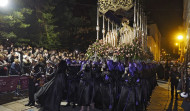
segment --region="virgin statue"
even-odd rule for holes
[[[125,18],[122,20],[122,26],[123,26],[120,30],[120,44],[124,44],[122,43],[127,44],[131,44],[134,37],[133,38],[134,33],[133,35],[133,30],[129,25],[129,20]]]

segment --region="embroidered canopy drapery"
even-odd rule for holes
[[[108,11],[110,10],[115,11],[119,10],[117,9],[122,9],[127,11],[128,10],[133,7],[133,0],[98,0],[99,8],[99,12],[100,12],[104,14]]]

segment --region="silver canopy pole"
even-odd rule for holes
[[[105,41],[105,17],[104,19],[105,15],[103,15],[103,27],[102,31],[103,35],[103,41]]]
[[[97,24],[96,28],[97,34],[97,40],[99,40],[99,3],[97,3]]]
[[[134,37],[133,40],[136,36],[136,0],[134,0],[134,22],[133,26],[134,30]]]

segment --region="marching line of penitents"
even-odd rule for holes
[[[89,111],[95,109],[99,109],[105,111],[141,111],[146,110],[147,105],[149,104],[152,92],[156,85],[157,85],[156,76],[158,65],[153,63],[135,62],[130,62],[125,64],[118,62],[114,62],[111,60],[95,62],[89,61],[61,60],[59,64],[55,65],[49,61],[47,61],[46,65],[41,61],[33,61],[33,66],[29,75],[29,102],[25,106],[31,106],[35,105],[35,102],[39,104],[42,110],[43,111],[60,111],[60,105],[61,101],[67,101],[67,105],[65,107],[71,105],[75,109],[76,105],[81,107],[81,111],[85,110]]]

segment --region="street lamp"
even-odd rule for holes
[[[177,38],[179,39],[177,40],[182,40],[183,38],[182,34],[181,36],[180,34]]]
[[[8,5],[8,0],[0,0],[0,7],[4,7]]]
[[[179,41],[179,51],[181,48],[181,41],[183,40],[183,36],[181,35],[180,34],[177,38]]]
[[[180,44],[176,43],[174,44],[177,46]]]

